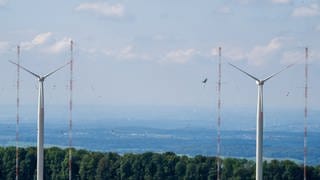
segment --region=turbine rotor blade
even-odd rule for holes
[[[72,62],[69,62],[64,65],[49,73],[43,77],[44,79],[48,77],[58,71],[71,63]]]
[[[259,82],[260,82],[260,80],[252,75],[241,69],[234,65],[230,63],[227,63],[230,65],[240,71],[247,75],[253,79]]]
[[[264,79],[263,82],[265,82],[270,79],[284,71],[289,68],[293,66],[295,64],[291,64],[287,66],[278,72],[273,74],[270,76]]]
[[[39,75],[35,73],[20,65],[14,62],[9,60],[9,62],[13,64],[18,66],[20,68],[24,70],[29,73],[38,78],[40,78],[40,76]]]

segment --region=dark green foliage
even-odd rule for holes
[[[141,154],[126,154],[121,156],[116,153],[109,153],[93,152],[85,150],[78,150],[72,149],[72,179],[79,180],[118,180],[122,179],[131,180],[160,180],[164,179],[171,180],[213,180],[217,178],[217,162],[215,157],[195,156],[196,157],[179,156],[171,152],[161,153],[163,154],[148,152]],[[69,150],[53,147],[45,150],[45,179],[68,179],[68,170]],[[273,180],[288,180],[303,179],[303,166],[288,160],[281,161],[277,160],[272,160],[269,162],[264,161],[264,179]],[[250,180],[255,178],[255,162],[244,159],[227,158],[222,160],[221,173],[221,178],[235,180]],[[19,165],[19,179],[24,179],[29,180],[36,179],[36,148],[32,147],[19,149],[20,164]],[[15,147],[0,147],[0,179],[15,179]],[[308,179],[320,179],[320,166],[309,166],[307,169]]]
[[[184,176],[186,172],[186,162],[182,161],[180,161],[176,164],[175,169],[175,173],[176,179],[182,179],[180,180],[184,179]]]
[[[115,179],[119,179],[120,175],[119,177],[120,157],[118,154],[114,153],[107,153],[99,160],[98,165],[96,171],[96,179],[99,180],[104,180],[111,179],[111,180]]]
[[[303,179],[303,166],[300,166],[291,161],[287,160],[282,161],[274,160],[273,160],[268,163],[264,162],[264,179],[271,179],[275,180],[279,179],[292,180],[299,179]]]
[[[4,174],[5,176],[3,161],[2,159],[4,155],[4,150],[2,147],[0,150],[0,158],[1,156],[0,163],[0,179],[5,179],[5,177]]]
[[[3,170],[0,171],[3,172],[3,175],[0,175],[6,179],[15,179],[15,154],[16,150],[15,147],[9,147],[3,150],[2,160]]]
[[[62,169],[63,162],[65,158],[66,150],[63,150],[56,147],[51,147],[53,148],[45,149],[44,155],[44,171],[45,179],[61,179],[63,175],[64,174],[65,174],[63,167]]]
[[[96,175],[96,172],[99,160],[103,157],[103,154],[99,153],[90,152],[90,153],[85,154],[81,160],[80,165],[79,176],[80,174],[80,179],[85,180],[94,180]]]
[[[19,174],[20,176],[25,178],[26,179],[35,179],[36,177],[36,161],[37,157],[36,152],[36,148],[32,147],[29,147],[25,149],[19,149],[19,154],[20,162],[19,167]],[[26,152],[24,156],[23,157],[21,151],[25,151]]]

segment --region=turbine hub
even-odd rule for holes
[[[264,85],[264,81],[262,80],[257,80],[256,83],[258,85]]]

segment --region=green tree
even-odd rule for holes
[[[165,177],[164,169],[163,164],[163,156],[160,154],[153,154],[152,158],[152,162],[154,163],[156,167],[156,171],[153,179],[158,180],[164,179]]]
[[[241,159],[236,161],[233,172],[233,177],[234,175],[235,179],[244,180],[248,180],[253,179],[255,178],[253,174],[255,173],[255,163],[252,162],[245,159]]]
[[[144,178],[142,179],[148,180],[153,179],[153,177],[155,174],[157,169],[156,165],[152,160],[154,153],[150,152],[146,152],[141,155],[141,163],[144,168]]]
[[[110,164],[109,163],[109,162],[107,158],[108,157],[104,157],[99,160],[96,172],[96,179],[99,180],[106,180],[110,179],[110,174],[109,169],[108,167],[112,165]]]
[[[221,174],[222,179],[228,179],[233,177],[233,172],[234,166],[236,162],[236,160],[231,158],[227,158],[223,160],[222,164],[223,166]]]
[[[85,180],[91,180],[95,179],[97,165],[99,161],[99,159],[103,157],[104,156],[100,153],[92,153],[92,152],[88,154],[85,154],[80,163],[80,169],[79,171],[80,179]]]
[[[206,165],[207,163],[209,167],[208,178],[206,179],[210,180],[214,180],[217,179],[217,159],[214,157],[207,157],[206,160]]]
[[[194,157],[195,165],[196,163],[196,168],[198,176],[199,179],[203,180],[208,178],[209,171],[210,167],[209,166],[206,162],[206,157],[199,155],[198,155]]]
[[[120,179],[119,173],[118,168],[119,170],[119,155],[118,155],[115,153],[106,153],[99,161],[97,167],[96,175],[96,179]]]
[[[122,156],[115,153],[109,153],[91,152],[84,150],[78,150],[72,149],[73,153],[72,160],[72,179],[83,179],[87,180],[100,179],[107,179],[118,180],[122,179],[135,180],[143,179],[148,180],[176,179],[180,180],[185,179],[209,179],[207,180],[216,179],[217,175],[216,157],[197,156],[193,157],[182,156],[178,156],[171,152],[161,154],[157,153],[148,152],[141,154],[126,154]],[[68,179],[68,162],[69,160],[68,149],[62,149],[55,147],[45,149],[45,179]],[[264,173],[263,178],[272,180],[282,179],[287,180],[303,178],[303,166],[288,160],[283,161],[273,160],[269,162],[263,161]],[[244,159],[225,158],[222,162],[222,179],[241,180],[250,179],[254,179],[255,175],[255,162]],[[36,147],[19,148],[19,179],[36,179]],[[15,147],[0,148],[0,179],[15,179]],[[307,166],[307,179],[320,179],[320,166]]]
[[[132,165],[133,156],[135,155],[131,154],[125,154],[125,155],[121,157],[120,168],[120,173],[121,179],[130,179],[133,174]]]
[[[81,161],[85,154],[89,154],[89,152],[85,150],[82,149],[78,150],[72,149],[72,179],[78,180],[79,178],[80,180],[80,173],[79,175],[80,169],[80,165]],[[69,156],[65,158],[65,160],[65,161],[69,161],[67,160],[66,159],[68,159],[69,158]],[[65,166],[69,166],[67,165],[65,164]]]
[[[52,147],[52,148],[45,149],[44,160],[44,173],[45,179],[59,179],[61,174],[62,168],[61,166],[66,154],[64,150],[61,149],[56,147]]]
[[[176,164],[175,169],[175,173],[176,179],[183,180],[186,173],[186,162],[185,162],[181,160]]]
[[[1,146],[0,149],[0,179],[4,179],[5,177],[4,167],[3,158],[4,154],[4,150]]]
[[[25,149],[26,152],[23,158],[20,155],[20,162],[19,175],[20,179],[35,179],[36,177],[36,148],[34,147],[27,147],[29,148]]]
[[[143,179],[144,174],[143,167],[141,163],[141,156],[139,155],[135,155],[131,157],[133,158],[131,162],[132,162],[132,169],[133,173],[131,179],[137,180],[138,179]]]
[[[286,160],[282,162],[285,168],[285,172],[284,170],[282,177],[283,179],[292,180],[299,179],[303,179],[303,173],[302,169],[300,169],[298,165],[291,161]]]
[[[5,179],[15,179],[16,172],[15,169],[15,161],[16,157],[15,153],[16,151],[15,147],[9,147],[4,150],[4,151],[2,159],[3,159],[3,170]]]
[[[178,161],[178,159],[176,155],[174,154],[176,153],[171,152],[167,152],[162,155],[163,157],[163,161],[164,175],[166,179],[171,180],[175,179],[175,168],[176,164]]]
[[[187,180],[191,180],[198,179],[197,172],[197,168],[195,164],[191,161],[187,164],[186,173],[185,179]]]

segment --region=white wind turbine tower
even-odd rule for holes
[[[16,65],[20,68],[31,74],[37,78],[39,82],[39,86],[38,105],[38,119],[37,146],[37,180],[43,180],[43,176],[44,158],[44,147],[43,149],[44,141],[44,88],[43,83],[45,79],[70,63],[70,62],[62,66],[48,74],[44,76],[41,76],[16,63],[12,61],[8,61],[11,63]]]
[[[258,91],[257,110],[257,115],[256,122],[257,120],[256,135],[256,180],[262,180],[263,178],[262,158],[263,152],[263,87],[264,83],[273,77],[292,66],[293,64],[290,65],[278,72],[273,74],[270,76],[262,80],[259,79],[241,69],[234,65],[230,63],[228,64],[237,69],[250,77],[255,80],[258,86]]]

